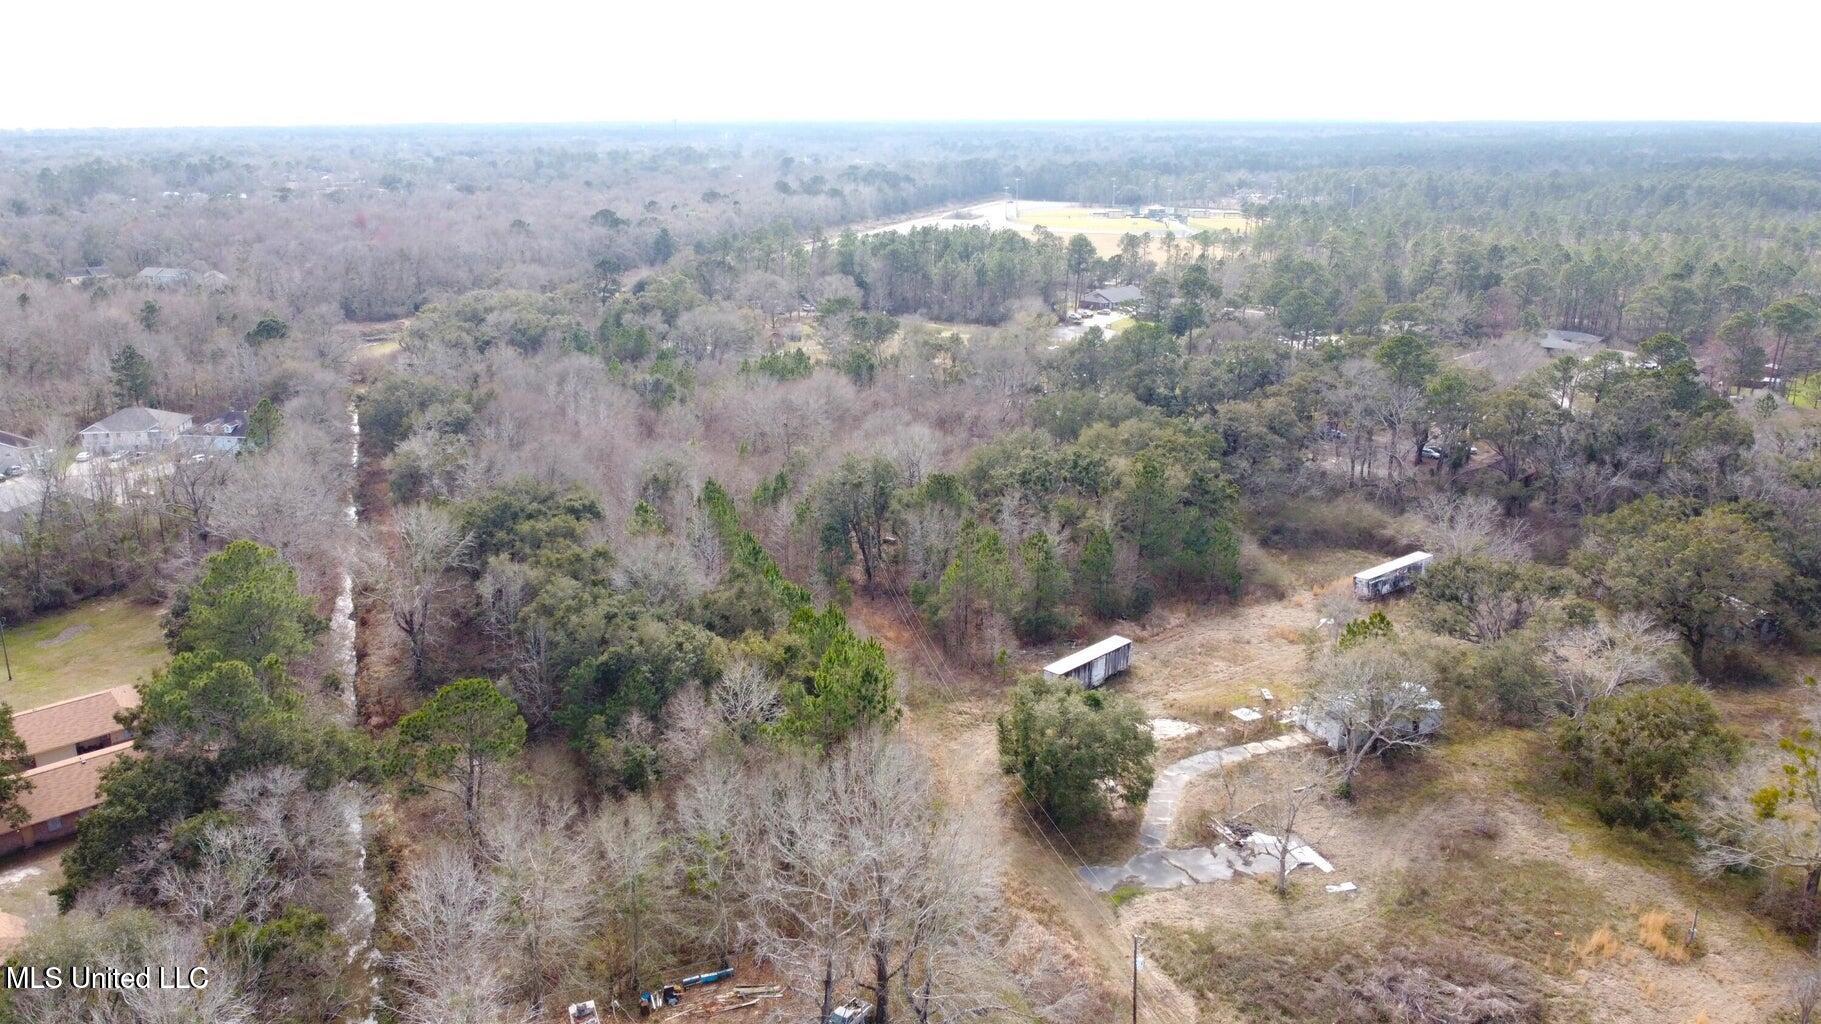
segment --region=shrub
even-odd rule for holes
[[[1108,809],[1110,788],[1125,805],[1143,804],[1152,785],[1155,741],[1137,704],[1126,696],[1104,691],[1086,691],[1070,679],[1053,682],[1030,676],[1014,689],[1012,707],[998,719],[998,745],[1003,772],[1017,776],[1025,796],[1041,805],[1060,826],[1069,827]]]
[[[1714,703],[1704,691],[1692,685],[1680,684],[1631,691],[1596,701],[1584,717],[1564,721],[1558,729],[1558,743],[1569,758],[1567,779],[1588,789],[1602,822],[1643,827],[1680,822],[1688,804],[1702,791],[1713,769],[1736,758],[1740,745],[1738,737],[1722,725]]]

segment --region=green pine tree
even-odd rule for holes
[[[800,688],[789,699],[787,713],[777,726],[785,737],[814,749],[827,749],[859,730],[872,727],[894,727],[901,714],[894,675],[886,659],[884,648],[876,638],[861,639],[844,626],[826,648],[807,687]]]
[[[117,405],[124,407],[147,405],[150,401],[154,384],[152,367],[148,359],[130,344],[126,344],[111,360],[112,393]]]
[[[270,447],[276,440],[282,425],[282,413],[269,398],[262,398],[249,414],[246,440],[254,449],[265,449]]]
[[[1054,542],[1046,532],[1035,532],[1020,545],[1023,578],[1013,615],[1013,628],[1020,639],[1034,643],[1048,642],[1065,633],[1072,625],[1073,617],[1066,606],[1070,585],[1068,575],[1058,556]]]

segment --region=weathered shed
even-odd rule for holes
[[[1122,636],[1114,635],[1047,665],[1042,669],[1046,680],[1056,680],[1066,677],[1074,679],[1087,688],[1097,688],[1109,677],[1130,668],[1134,642]]]
[[[1439,733],[1443,724],[1443,707],[1422,684],[1408,681],[1400,684],[1392,706],[1403,710],[1389,721],[1383,720],[1386,713],[1384,703],[1367,694],[1347,694],[1325,703],[1318,709],[1299,707],[1292,710],[1292,720],[1336,752],[1353,750],[1370,744],[1422,740]]]
[[[1385,562],[1356,574],[1353,578],[1355,596],[1363,600],[1379,598],[1412,585],[1433,557],[1429,552],[1415,551],[1398,558]]]

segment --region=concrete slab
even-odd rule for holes
[[[1078,869],[1079,876],[1094,890],[1100,892],[1110,892],[1130,877],[1123,864],[1108,866],[1084,866]]]
[[[1151,851],[1136,856],[1126,863],[1125,868],[1130,875],[1138,879],[1139,883],[1150,889],[1166,889],[1195,884],[1196,880],[1181,868],[1172,863],[1167,851]]]
[[[1170,862],[1192,878],[1194,882],[1201,884],[1230,879],[1234,876],[1233,866],[1229,859],[1218,856],[1208,848],[1200,847],[1184,850],[1164,851]]]

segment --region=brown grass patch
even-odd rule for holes
[[[1666,911],[1652,910],[1641,915],[1638,920],[1638,942],[1661,961],[1674,964],[1685,964],[1697,955],[1698,950],[1687,942],[1687,930]]]
[[[1584,960],[1591,962],[1599,962],[1617,957],[1623,950],[1622,942],[1610,926],[1602,925],[1577,947],[1577,954]]]

